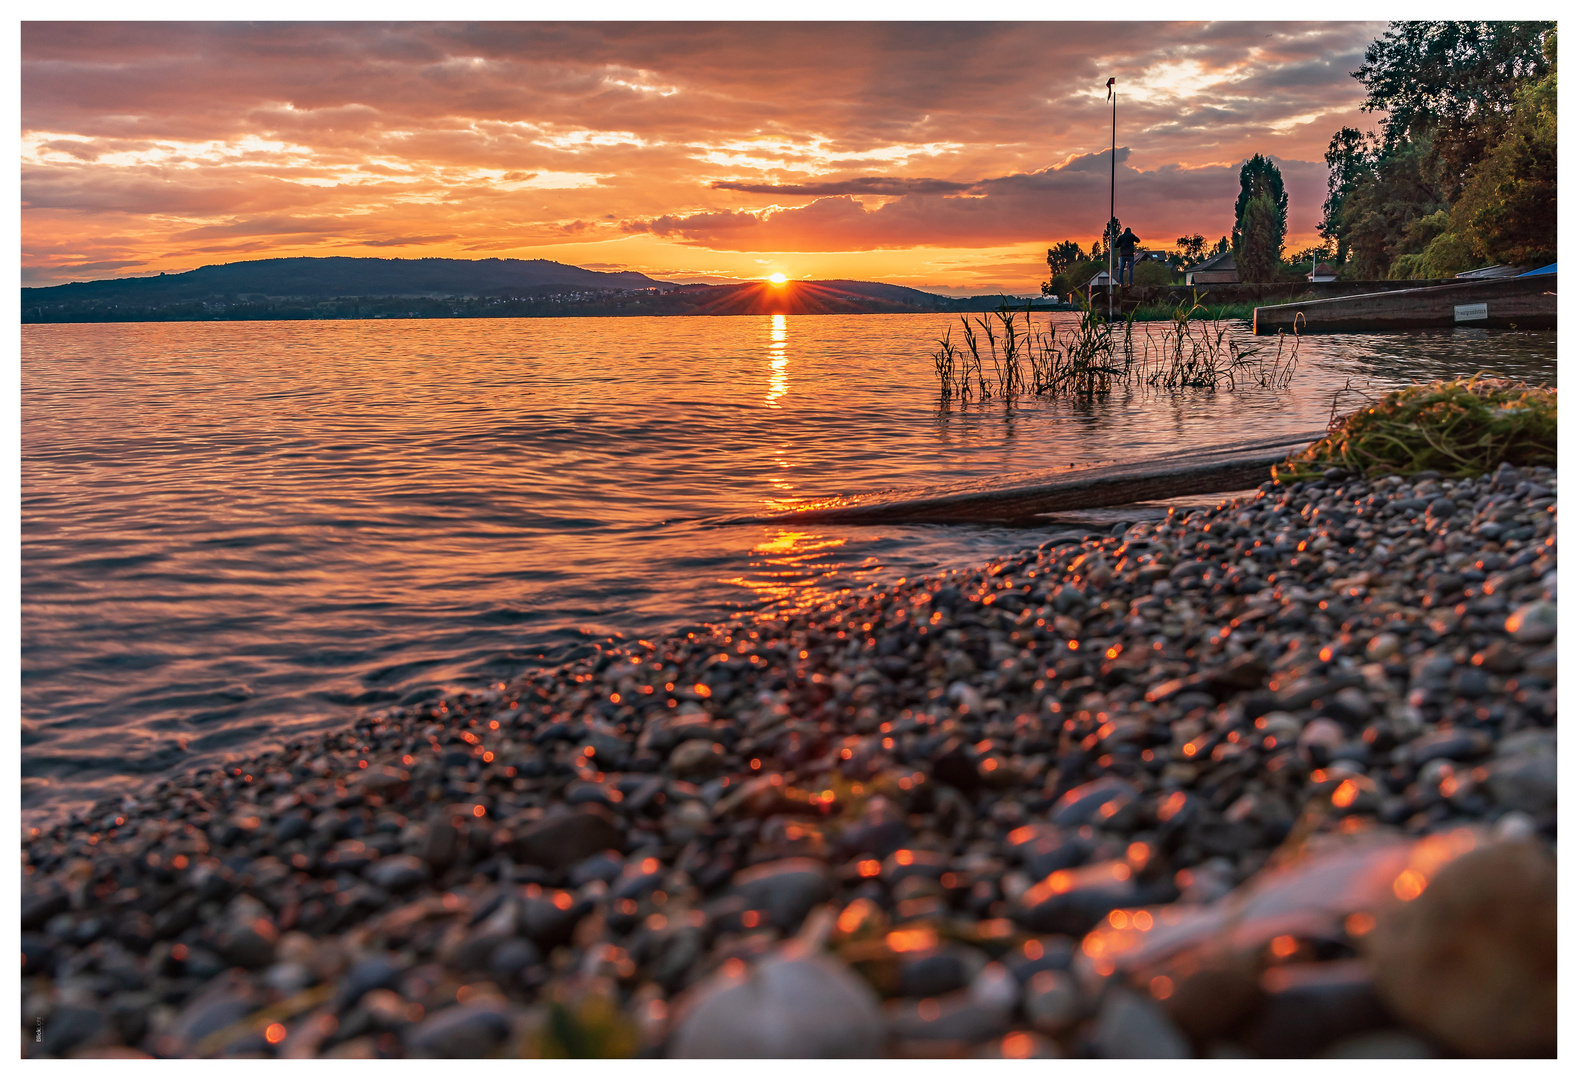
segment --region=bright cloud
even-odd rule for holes
[[[1046,245],[1070,237],[1088,245],[1105,219],[1110,115],[1102,84],[1118,77],[1118,214],[1145,239],[1165,244],[1185,231],[1217,236],[1230,228],[1238,162],[1258,151],[1276,158],[1287,181],[1293,242],[1311,237],[1324,193],[1323,147],[1340,125],[1374,126],[1357,108],[1363,89],[1351,77],[1377,24],[767,23],[264,24],[24,23],[22,34],[23,269],[28,284],[175,269],[270,255],[344,254],[542,257],[677,277],[756,276],[765,262],[802,276],[875,278],[931,287],[1032,290]]]

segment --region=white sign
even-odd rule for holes
[[[1464,322],[1484,320],[1488,318],[1488,307],[1486,303],[1459,305],[1454,305],[1454,316],[1455,322]]]

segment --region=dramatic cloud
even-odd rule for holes
[[[1380,25],[1347,23],[753,23],[293,24],[27,23],[22,29],[23,269],[28,284],[168,270],[262,255],[345,254],[543,257],[685,279],[764,276],[873,277],[932,288],[1033,290],[1047,244],[1070,237],[1088,245],[1106,219],[1111,115],[1102,84],[1118,77],[1118,215],[1148,241],[1229,231],[1238,163],[1256,151],[1277,159],[1290,191],[1290,241],[1311,239],[1324,193],[1323,148],[1340,125],[1374,126],[1357,108],[1363,90],[1351,76]]]
[[[879,177],[860,177],[842,181],[802,184],[770,184],[733,181],[714,181],[710,186],[715,189],[778,195],[892,195],[964,192],[973,189],[973,184],[925,178]]]

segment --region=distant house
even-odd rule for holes
[[[1312,282],[1327,282],[1336,280],[1336,272],[1327,262],[1321,262],[1316,265],[1308,276],[1308,280]]]
[[[1208,258],[1186,272],[1186,285],[1239,283],[1239,277],[1233,253],[1229,250]]]
[[[1085,287],[1087,294],[1087,299],[1091,298],[1097,290],[1101,290],[1105,291],[1111,279],[1106,271],[1102,270],[1089,280]]]

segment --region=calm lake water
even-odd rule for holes
[[[1094,405],[1029,401],[939,410],[929,354],[948,317],[910,315],[23,326],[22,331],[22,762],[24,818],[36,821],[136,782],[342,723],[360,710],[496,682],[612,635],[647,636],[768,604],[806,604],[839,589],[975,562],[1040,541],[1034,530],[916,526],[792,531],[762,526],[707,527],[700,518],[764,510],[788,500],[1121,459],[1323,427],[1335,392],[1348,381],[1377,388],[1492,369],[1542,382],[1555,381],[1555,333],[1469,330],[1303,339],[1298,373],[1288,390],[1122,392]]]

